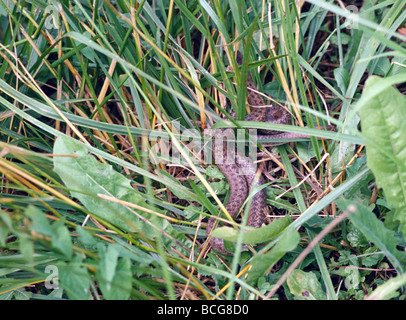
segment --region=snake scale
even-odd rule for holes
[[[226,205],[226,209],[232,218],[235,219],[249,194],[252,189],[265,183],[264,177],[259,172],[257,175],[257,167],[250,158],[243,155],[235,151],[235,148],[228,148],[225,139],[234,139],[234,130],[230,128],[226,129],[216,129],[213,134],[214,140],[214,157],[216,165],[228,181],[230,186],[230,196]],[[251,108],[252,112],[245,117],[245,121],[268,122],[280,124],[288,124],[291,120],[290,114],[282,107],[267,107],[258,91],[249,73],[247,75],[247,101]],[[264,223],[268,210],[266,203],[266,196],[265,187],[253,194],[249,211],[247,226],[258,228]],[[211,217],[208,222],[206,231],[210,246],[219,252],[226,255],[231,254],[226,250],[222,239],[209,236],[215,225],[216,217]],[[266,130],[263,136],[257,136],[257,139],[283,139],[308,138],[309,136],[303,134],[291,133],[279,133],[270,130]],[[237,62],[240,66],[242,62],[242,56],[238,51],[237,56]],[[200,252],[205,246],[204,243],[199,249]]]

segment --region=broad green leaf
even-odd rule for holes
[[[15,300],[30,300],[32,296],[33,293],[28,291],[22,290],[17,290],[13,293]]]
[[[25,236],[20,235],[19,240],[19,247],[20,251],[26,260],[27,260],[28,264],[32,265],[34,261],[34,247],[33,242],[32,240]]]
[[[345,95],[345,94],[347,90],[350,78],[348,73],[346,69],[341,67],[339,68],[334,69],[334,76],[338,86],[342,94]]]
[[[53,224],[54,230],[54,234],[52,237],[52,246],[57,249],[62,253],[63,253],[65,257],[69,259],[71,258],[73,253],[72,245],[72,241],[68,228],[63,224],[65,223],[64,219],[61,219]]]
[[[337,204],[342,210],[346,210],[351,205],[355,205],[357,210],[356,213],[350,215],[349,218],[354,226],[360,230],[368,241],[372,242],[384,253],[399,273],[403,273],[404,271],[406,260],[406,254],[396,249],[397,244],[397,240],[395,236],[395,232],[386,228],[383,222],[378,219],[373,212],[372,212],[366,207],[361,204],[346,200],[336,200]]]
[[[79,256],[75,256],[74,260],[72,263],[60,266],[58,266],[59,273],[59,277],[61,285],[68,295],[69,299],[80,300],[86,300],[90,298],[90,276],[87,269],[85,267],[81,267],[80,264],[82,258]]]
[[[111,282],[114,276],[118,260],[119,253],[113,245],[110,245],[105,248],[101,245],[100,244],[99,255],[100,255],[99,272],[105,281],[106,280],[107,282]]]
[[[389,299],[398,295],[397,290],[406,285],[406,274],[404,274],[390,279],[383,284],[377,287],[371,294],[366,297],[366,300],[385,300]]]
[[[80,241],[84,244],[90,246],[96,245],[97,241],[91,234],[91,233],[86,230],[82,227],[78,225],[77,227],[76,225],[76,232],[78,233]]]
[[[9,230],[12,230],[12,223],[11,219],[9,215],[5,213],[4,212],[1,216],[0,214],[0,247],[5,247],[7,238],[8,238]]]
[[[295,270],[287,277],[287,284],[292,294],[294,295],[296,299],[303,300],[326,300],[327,297],[325,293],[322,289],[321,285],[316,276],[313,272],[305,272],[301,270]]]
[[[152,213],[155,212],[162,214],[162,212],[157,212],[157,209],[148,205],[140,193],[131,186],[131,181],[124,176],[113,170],[112,166],[99,162],[92,156],[87,153],[87,148],[75,140],[64,136],[59,136],[56,141],[54,147],[54,153],[62,155],[73,155],[76,157],[54,157],[54,171],[60,176],[64,183],[69,189],[72,196],[78,199],[86,208],[89,212],[107,222],[125,231],[141,233],[150,239],[154,239],[157,233],[157,229],[163,230],[172,237],[163,237],[165,245],[172,246],[174,237],[181,243],[185,243],[189,246],[190,242],[183,234],[173,229],[170,223],[164,219]],[[141,209],[128,208],[121,204],[105,200],[99,197],[99,194],[106,195],[124,201],[131,203],[148,210],[148,213]]]
[[[292,222],[292,218],[289,216],[287,216],[282,218],[274,220],[269,224],[260,228],[249,230],[251,231],[244,232],[242,242],[248,244],[254,244],[263,242],[275,237],[279,234]],[[224,239],[229,241],[236,242],[240,231],[234,228],[228,227],[222,227],[216,229],[212,231],[212,236]]]
[[[43,278],[39,276],[35,276],[37,277],[31,277],[27,279],[20,280],[15,278],[13,279],[11,284],[5,283],[7,284],[3,284],[5,282],[2,282],[0,289],[1,289],[0,300],[11,300],[16,297],[15,296],[15,291],[24,290],[25,287],[33,286],[31,285],[34,283],[43,281]]]
[[[303,163],[308,163],[312,158],[313,160],[316,154],[316,153],[314,149],[311,144],[312,143],[302,142],[297,142],[296,146],[298,154],[300,158]],[[322,150],[322,146],[319,147],[319,151],[321,154]]]
[[[375,175],[378,186],[383,188],[389,204],[395,207],[396,210],[395,219],[400,220],[402,233],[406,236],[406,125],[406,103],[402,94],[397,90],[390,86],[388,87],[378,95],[374,95],[374,89],[382,83],[382,87],[387,80],[373,76],[367,80],[363,94],[366,96],[370,95],[374,96],[368,102],[363,104],[359,112],[361,118],[362,132],[365,136],[367,156],[367,163]]]
[[[46,297],[50,300],[62,299],[63,297],[63,290],[62,288],[59,288],[52,290]]]
[[[273,267],[273,265],[283,257],[286,253],[295,249],[299,241],[300,237],[298,232],[293,228],[287,228],[283,233],[271,250],[263,254],[255,256],[251,262],[252,268],[248,273],[247,282],[250,284],[254,284],[262,276],[269,270]]]
[[[131,262],[128,257],[124,257],[118,261],[116,271],[113,280],[114,287],[112,287],[113,291],[110,291],[106,297],[108,299],[121,300],[125,300],[129,299],[132,286],[132,279],[133,275],[131,271]]]
[[[66,137],[61,136],[56,139],[54,149],[54,153],[64,155],[75,155],[75,157],[54,157],[54,169],[62,179],[65,184],[70,190],[72,196],[80,200],[85,207],[93,214],[127,231],[135,231],[141,227],[140,222],[135,214],[122,205],[99,198],[97,195],[102,194],[110,196],[144,207],[148,207],[145,201],[131,186],[131,181],[122,175],[112,169],[112,167],[97,161],[94,157],[88,154],[86,148],[74,140]],[[149,216],[144,213],[139,212],[142,216]]]
[[[190,192],[185,192],[184,188],[181,188],[182,184],[176,179],[167,172],[168,171],[162,170],[157,170],[157,171],[161,177],[164,182],[167,181],[172,183],[166,183],[165,185],[174,195],[180,199],[182,199],[190,201],[195,201],[195,200],[191,195],[193,194]]]
[[[65,220],[61,219],[51,225],[44,212],[30,204],[24,212],[26,216],[30,218],[31,222],[30,226],[30,230],[35,232],[35,233],[47,236],[51,238],[52,247],[56,249],[61,253],[68,259],[71,259],[73,251],[72,246],[72,240],[69,231],[65,225]],[[29,250],[33,250],[33,248],[29,249],[27,243],[22,239],[23,247],[20,249],[24,249],[23,254],[27,257]]]
[[[104,297],[109,300],[125,300],[129,298],[132,285],[132,276],[130,259],[127,257],[119,260],[119,253],[113,245],[109,245],[106,249],[102,248],[99,250],[100,256],[100,260],[99,267],[96,274],[99,281],[100,288]]]
[[[30,230],[35,231],[35,232],[43,235],[52,237],[54,233],[54,231],[49,221],[43,212],[37,208],[31,205],[29,205],[25,211],[24,213],[31,221]]]

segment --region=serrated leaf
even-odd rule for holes
[[[402,94],[397,90],[391,86],[386,87],[379,95],[374,94],[377,88],[384,85],[388,79],[383,79],[373,76],[367,80],[363,94],[368,101],[363,103],[359,113],[361,118],[362,133],[366,136],[367,163],[375,175],[378,186],[383,188],[389,204],[393,205],[396,209],[395,218],[399,220],[401,224],[401,229],[406,237],[406,124],[406,103]],[[369,95],[372,97],[368,100]]]
[[[364,256],[361,261],[362,261],[362,266],[367,267],[372,267],[376,265],[382,260],[384,255],[380,253],[376,252],[377,250],[375,247],[371,247],[364,251]]]
[[[287,283],[290,290],[296,299],[303,300],[324,300],[328,298],[325,293],[322,289],[321,285],[316,276],[313,272],[305,272],[301,270],[295,270],[287,277]]]
[[[372,212],[366,207],[361,204],[346,200],[337,200],[337,205],[344,211],[351,205],[356,205],[356,212],[348,216],[353,225],[360,230],[368,241],[370,241],[384,253],[399,273],[403,273],[406,261],[406,254],[396,249],[397,243],[394,231],[390,230],[385,227],[383,222],[378,219],[373,212]]]
[[[365,278],[360,276],[361,275],[358,269],[358,263],[357,263],[354,268],[339,268],[336,270],[331,271],[331,275],[332,274],[338,275],[344,278],[344,284],[346,289],[349,290],[354,289],[358,289],[361,282],[364,282]]]
[[[221,172],[218,167],[214,166],[208,166],[206,170],[206,172],[207,176],[213,179],[224,179],[224,175]]]
[[[365,237],[362,233],[358,228],[354,228],[351,224],[349,227],[349,229],[347,235],[347,239],[352,247],[365,247],[369,245],[369,243],[368,240],[367,242]]]

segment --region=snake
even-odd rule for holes
[[[250,158],[234,150],[234,148],[227,148],[227,144],[224,138],[230,139],[234,139],[234,131],[230,128],[225,129],[217,129],[213,130],[213,146],[215,163],[230,185],[230,195],[225,207],[230,216],[235,220],[248,196],[252,190],[264,184],[265,180],[261,173],[257,173],[257,167]],[[291,120],[291,115],[285,108],[278,106],[267,107],[252,78],[249,72],[247,74],[247,101],[251,108],[251,112],[245,117],[245,121],[265,122],[279,124],[288,124]],[[265,222],[268,211],[265,188],[257,188],[259,189],[252,197],[246,226],[258,228]],[[208,244],[217,251],[225,255],[232,255],[225,248],[223,240],[217,237],[209,236],[216,224],[217,217],[211,216],[208,221],[206,231]],[[281,133],[271,130],[265,130],[264,135],[258,136],[257,139],[282,139],[309,138],[309,135],[285,132]],[[237,64],[241,65],[242,61],[242,57],[241,53],[237,52]],[[199,249],[199,253],[204,248],[208,248],[207,244],[202,244]]]

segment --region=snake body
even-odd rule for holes
[[[230,129],[215,129],[213,135],[215,139],[214,150],[215,163],[228,181],[230,186],[230,196],[227,203],[226,208],[231,217],[235,219],[249,194],[250,190],[265,183],[263,176],[260,173],[257,177],[257,168],[250,158],[243,155],[231,148],[227,148],[227,144],[224,140],[225,136],[229,139],[234,139],[234,130]],[[288,112],[282,108],[266,108],[263,99],[259,93],[249,73],[247,76],[247,101],[252,108],[252,112],[245,117],[245,121],[269,122],[281,124],[287,124],[290,120],[290,116]],[[262,225],[266,217],[268,211],[266,203],[266,193],[264,188],[255,193],[252,198],[247,222],[247,226],[258,228]],[[226,250],[222,238],[211,237],[209,241],[210,245],[216,250],[224,254],[229,255],[230,253]],[[216,217],[211,217],[208,222],[206,231],[208,238],[216,222]],[[241,64],[241,55],[237,55],[237,63]],[[275,131],[268,131],[264,134],[275,134]],[[254,181],[257,184],[253,185]]]
[[[214,153],[215,163],[228,181],[230,186],[230,196],[226,205],[226,209],[232,218],[235,219],[249,194],[250,190],[265,183],[263,176],[257,173],[257,168],[250,158],[235,151],[234,148],[228,148],[224,138],[230,139],[234,139],[234,130],[230,128],[228,129],[218,129],[214,130]],[[266,106],[253,81],[249,73],[247,76],[247,101],[251,108],[252,112],[245,117],[245,121],[267,122],[279,124],[287,124],[292,120],[289,112],[282,107]],[[253,195],[250,208],[247,222],[247,226],[258,228],[262,225],[265,220],[268,210],[266,203],[266,193],[264,187]],[[216,217],[211,217],[208,222],[206,231],[211,247],[223,254],[230,255],[230,253],[226,250],[222,239],[209,236],[214,227],[216,221]],[[281,133],[270,130],[261,130],[263,135],[256,138],[259,139],[286,139],[309,138],[308,135],[287,132]],[[237,55],[237,63],[241,64],[242,60],[242,56],[239,52]],[[199,249],[200,252],[203,248],[204,244]],[[327,130],[332,130],[329,126]]]

